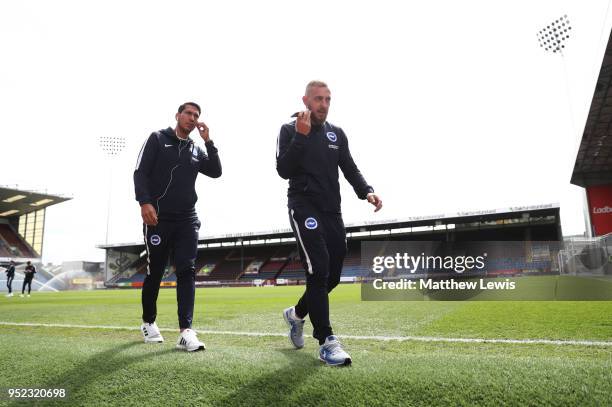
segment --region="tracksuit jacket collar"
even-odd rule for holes
[[[186,139],[180,139],[176,134],[174,130],[170,127],[167,128],[160,131],[163,134],[175,144],[177,144],[181,141],[185,142],[186,141],[188,145],[189,144],[193,143],[193,140],[189,137]]]

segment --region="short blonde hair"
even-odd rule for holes
[[[318,80],[311,80],[307,85],[305,91],[305,95],[309,95],[308,94],[310,90],[311,89],[315,87],[323,87],[328,88],[328,86],[325,82]]]

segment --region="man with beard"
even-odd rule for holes
[[[329,304],[328,295],[339,283],[344,258],[347,250],[346,235],[342,218],[338,168],[340,168],[360,199],[366,199],[380,211],[383,202],[363,177],[350,154],[347,138],[342,129],[326,121],[332,95],[327,85],[320,81],[310,81],[302,100],[308,110],[297,113],[297,121],[282,126],[277,142],[276,162],[278,175],[289,180],[288,199],[289,219],[297,242],[301,260],[306,271],[306,290],[295,306],[285,309],[283,315],[290,328],[289,338],[294,347],[300,350],[304,345],[303,331],[304,319],[308,314],[313,327],[313,335],[319,342],[319,359],[331,366],[351,365],[351,358],[333,333],[329,318]]]
[[[156,303],[163,274],[171,252],[177,278],[177,299],[180,334],[176,344],[177,348],[191,352],[205,349],[205,345],[198,339],[195,331],[191,330],[195,295],[195,266],[199,229],[201,225],[195,210],[196,197],[195,184],[198,172],[213,178],[220,177],[222,171],[217,149],[210,138],[208,126],[199,120],[201,110],[199,104],[188,102],[179,106],[175,116],[177,123],[175,129],[169,128],[152,133],[141,149],[134,174],[136,200],[140,203],[148,265],[142,291],[143,322],[141,328],[145,343],[163,343],[163,338],[155,322],[157,314]],[[205,144],[206,153],[188,136],[196,127]]]

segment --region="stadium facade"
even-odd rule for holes
[[[611,32],[605,51],[587,119],[575,162],[571,180],[572,184],[583,187],[586,195],[585,218],[587,226],[587,235],[597,237],[612,233],[612,34]]]

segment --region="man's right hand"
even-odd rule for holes
[[[146,225],[152,226],[157,225],[158,222],[157,213],[153,205],[149,204],[144,204],[142,205],[141,206],[141,214],[143,221]]]
[[[301,134],[308,136],[310,132],[311,128],[311,120],[310,118],[312,112],[309,110],[299,112],[296,122],[296,131]]]

